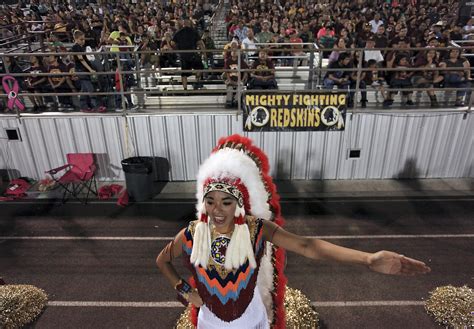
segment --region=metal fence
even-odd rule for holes
[[[25,97],[89,96],[112,97],[120,97],[123,112],[125,116],[130,109],[126,104],[131,95],[135,95],[141,108],[146,105],[144,99],[145,95],[164,96],[170,93],[159,89],[148,88],[142,85],[142,78],[152,75],[160,76],[173,75],[179,76],[184,73],[213,75],[219,78],[226,72],[237,72],[234,70],[224,69],[222,64],[225,52],[230,50],[219,49],[215,50],[190,51],[163,50],[159,51],[139,51],[134,47],[120,46],[120,51],[113,51],[112,46],[105,46],[97,51],[84,53],[60,52],[22,52],[4,53],[0,55],[3,65],[3,70],[0,77],[4,82],[6,76],[14,77],[3,83],[4,91],[0,96],[4,103],[20,100]],[[72,61],[75,55],[90,56],[97,69],[96,73],[81,72],[41,73],[35,73],[35,77],[66,77],[66,79],[80,79],[85,76],[94,81],[98,81],[93,93],[84,93],[73,91],[59,93],[52,91],[38,91],[32,92],[22,88],[22,82],[32,75],[24,71],[28,66],[27,59],[31,56],[42,58],[49,56],[60,56],[66,61]],[[271,57],[276,64],[279,73],[303,72],[307,72],[307,78],[304,88],[297,90],[303,92],[324,89],[322,81],[327,73],[336,70],[328,68],[325,54],[334,49],[319,49],[315,43],[297,44],[300,55],[292,55],[295,50],[294,44],[261,44],[267,51],[271,52],[278,48],[279,56]],[[461,88],[433,86],[422,88],[403,88],[405,92],[414,91],[421,92],[432,91],[457,92],[462,91],[466,92],[465,107],[458,110],[470,112],[472,107],[472,96],[470,82],[470,73],[472,69],[450,67],[420,68],[411,67],[403,69],[396,68],[376,67],[375,71],[392,72],[408,71],[415,72],[437,71],[442,74],[447,71],[465,71],[467,85]],[[148,63],[143,59],[151,56],[158,57],[165,55],[174,55],[178,57],[180,53],[196,53],[205,58],[211,58],[203,54],[214,54],[212,63],[207,62],[203,70],[184,70],[177,66],[165,68],[153,63]],[[364,111],[358,105],[357,98],[360,92],[373,90],[361,87],[361,78],[365,72],[375,70],[363,66],[361,60],[356,67],[337,70],[355,73],[357,78],[344,90],[355,95],[354,107],[351,111]],[[246,85],[242,83],[242,73],[252,72],[252,69],[243,69],[242,61],[247,58],[251,60],[253,56],[248,56],[248,52],[256,50],[235,49],[238,54],[238,65],[237,69],[238,81],[236,89],[238,104],[238,111],[242,110],[241,98],[247,91]],[[188,95],[226,94],[226,87],[221,81],[222,89],[206,90],[173,90],[173,96]],[[19,64],[20,69],[12,72],[10,67],[5,65],[6,60],[11,62],[13,57]],[[365,48],[343,50],[361,58]],[[11,110],[19,117],[23,114],[20,107],[16,106]],[[402,89],[388,87],[384,88],[384,92],[398,92]],[[406,51],[406,49],[397,49],[385,48],[369,50],[396,51]],[[135,82],[134,88],[124,81],[131,77]],[[278,91],[295,92],[294,88],[278,88]],[[463,44],[457,48],[470,51],[470,45]],[[426,51],[426,48],[410,48],[409,51]],[[274,92],[277,90],[252,90],[252,92]],[[100,81],[108,81],[108,88],[101,86]],[[448,48],[432,48],[438,51],[446,52]],[[291,67],[287,63],[288,59],[292,62]],[[304,61],[305,66],[300,65]]]

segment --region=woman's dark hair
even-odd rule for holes
[[[350,58],[351,54],[350,56],[350,53],[346,52],[344,52],[340,54],[338,58],[338,61],[341,62],[347,58]]]

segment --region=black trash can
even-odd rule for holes
[[[127,190],[130,197],[135,201],[145,201],[151,199],[153,196],[153,157],[132,157],[125,159],[121,162],[125,175]]]

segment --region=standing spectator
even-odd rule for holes
[[[159,63],[161,68],[173,67],[177,66],[177,57],[175,53],[162,52],[160,56]],[[173,50],[177,47],[176,46],[175,42],[172,40],[172,36],[171,32],[165,32],[163,39],[161,41],[161,48],[159,48],[163,51],[168,51]]]
[[[236,107],[234,106],[238,103],[235,99],[235,90],[237,89],[239,81],[238,80],[238,52],[235,50],[233,50],[230,57],[225,61],[224,68],[226,70],[233,70],[225,73],[225,82],[227,90],[226,101],[226,108]],[[241,85],[245,85],[247,81],[248,76],[248,72],[242,72],[240,81]],[[249,68],[247,64],[243,59],[241,59],[240,66],[241,70],[245,70]]]
[[[95,68],[85,55],[81,54],[75,54],[74,57],[75,67],[77,73],[88,73],[90,74],[79,75],[81,89],[81,93],[87,93],[80,96],[80,105],[81,111],[85,112],[89,112],[97,108],[97,100],[95,95],[89,95],[95,91],[95,89],[91,80],[91,74],[96,74]],[[83,32],[77,29],[74,33],[74,44],[72,48],[72,52],[81,53],[85,53],[86,50],[84,46],[85,42],[85,36]],[[102,112],[106,110],[102,105],[98,110]]]
[[[196,50],[198,46],[201,49],[205,49],[205,46],[196,30],[192,26],[190,19],[184,19],[184,27],[175,33],[173,40],[175,42],[177,50]],[[194,69],[203,70],[204,67],[200,56],[197,52],[180,53],[181,69],[184,70],[189,70]],[[188,77],[192,74],[189,72],[182,72],[181,75],[182,79],[183,89],[187,90]],[[196,83],[194,87],[196,89],[202,87],[200,81],[201,73],[196,73]]]
[[[250,75],[249,89],[277,89],[277,83],[275,79],[275,68],[273,63],[268,57],[266,50],[262,49],[259,52],[259,57],[253,62],[252,67],[252,71]]]

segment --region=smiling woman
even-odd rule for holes
[[[191,322],[199,328],[284,328],[288,323],[283,305],[290,305],[284,295],[287,289],[283,269],[285,254],[282,248],[316,260],[328,260],[363,265],[374,271],[386,274],[413,275],[431,271],[424,263],[389,251],[380,251],[376,253],[368,253],[338,246],[319,239],[298,236],[283,229],[278,195],[269,173],[268,160],[263,152],[252,144],[249,139],[236,135],[220,140],[219,145],[200,168],[197,179],[197,220],[191,221],[188,227],[179,232],[173,241],[162,250],[157,259],[157,265],[177,291],[181,300],[192,305]],[[179,276],[172,264],[172,259],[183,255],[192,274],[192,279],[189,284]],[[310,316],[300,316],[298,327],[316,327],[315,313],[304,310]],[[296,304],[292,307],[304,309],[307,305]],[[294,311],[287,308],[286,313]]]

